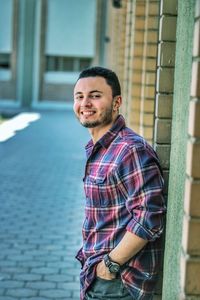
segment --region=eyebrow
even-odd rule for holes
[[[92,90],[88,93],[96,93],[94,92],[101,93],[102,95],[103,92],[99,90]],[[79,94],[83,94],[83,92],[79,92],[79,91],[75,93],[75,95]]]

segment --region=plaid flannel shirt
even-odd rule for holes
[[[85,294],[95,278],[96,266],[102,259],[105,254],[110,252],[121,240],[126,232],[129,231],[148,241],[145,247],[136,254],[124,265],[120,275],[123,282],[134,299],[151,299],[154,288],[157,281],[159,267],[162,251],[162,236],[164,215],[166,210],[162,193],[163,187],[163,179],[157,156],[151,146],[141,137],[125,126],[125,120],[120,114],[111,129],[94,145],[92,139],[86,146],[87,161],[85,169],[84,188],[86,197],[85,218],[82,229],[83,239],[83,246],[79,251],[76,257],[82,264],[82,268],[80,276],[81,286],[81,300],[85,299]]]

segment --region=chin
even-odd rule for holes
[[[87,128],[93,128],[97,126],[98,126],[98,124],[89,122],[81,122],[82,126],[86,127]]]

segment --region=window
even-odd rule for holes
[[[1,53],[0,56],[0,69],[10,69],[10,54],[5,54]]]
[[[91,64],[92,59],[90,58],[72,57],[54,56],[46,56],[46,71],[53,71],[72,72],[76,71],[75,72],[83,70],[85,68],[89,67]]]

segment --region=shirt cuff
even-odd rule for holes
[[[156,240],[160,236],[162,232],[161,230],[156,232],[151,232],[153,231],[149,230],[143,226],[138,222],[134,219],[130,221],[127,226],[126,229],[128,231],[135,234],[136,235],[145,240],[152,241]]]

